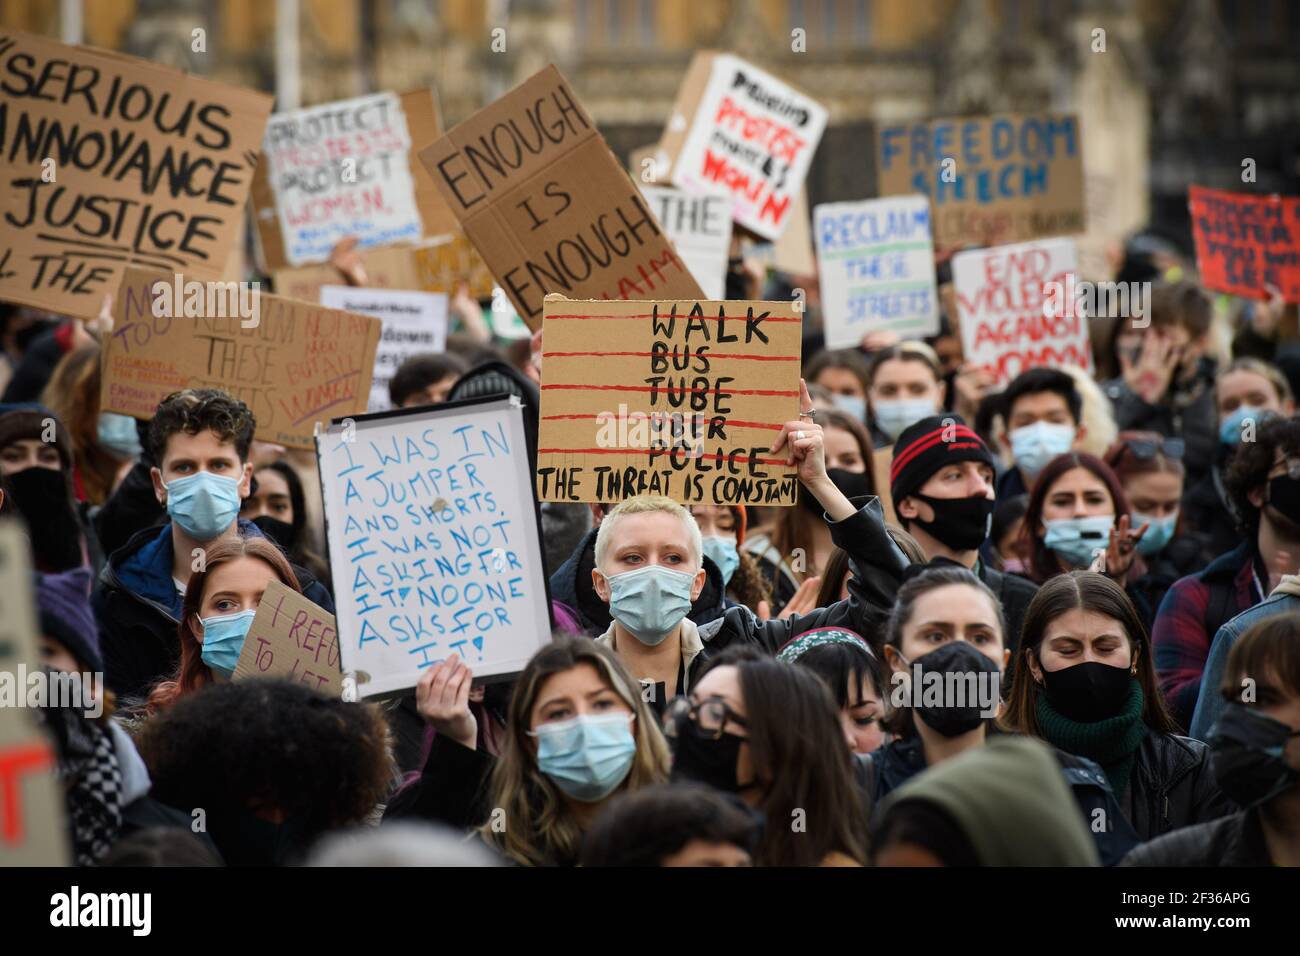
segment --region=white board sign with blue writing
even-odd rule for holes
[[[818,205],[814,210],[814,225],[827,349],[855,347],[869,332],[880,330],[892,331],[904,338],[921,338],[937,334],[939,327],[934,255],[929,202],[925,196],[913,195],[881,199]]]
[[[412,689],[426,669],[456,653],[471,667],[476,678],[510,676],[520,671],[538,648],[551,639],[549,605],[520,403],[514,398],[496,398],[334,420],[316,439],[343,672],[354,679],[358,696],[373,697]]]

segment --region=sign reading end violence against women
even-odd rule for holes
[[[303,684],[327,696],[339,697],[343,690],[335,617],[280,581],[271,581],[263,594],[241,650],[233,675],[234,681],[254,677],[277,677]]]
[[[23,34],[0,32],[0,298],[70,315],[95,317],[106,294],[115,291],[126,263],[188,273],[198,279],[219,279],[236,241],[271,97],[203,79],[128,57]]]
[[[879,126],[876,141],[879,196],[922,193],[931,199],[934,241],[942,247],[972,243],[994,245],[1085,232],[1082,152],[1078,118],[1068,114],[1036,114],[944,119]]]
[[[114,299],[114,329],[103,341],[101,410],[150,420],[159,402],[173,391],[189,387],[219,388],[244,401],[254,413],[258,439],[297,448],[312,448],[314,426],[339,414],[359,414],[366,409],[381,327],[381,320],[259,292],[255,283],[202,283],[181,277],[128,268]]]
[[[371,697],[411,689],[426,669],[456,653],[473,669],[475,677],[506,677],[519,672],[551,634],[547,577],[541,553],[536,504],[532,495],[522,409],[517,398],[493,398],[335,420],[316,440],[343,671],[354,680],[358,696]]]
[[[768,450],[784,424],[798,415],[802,318],[790,302],[663,300],[640,302],[576,301],[549,295],[545,304],[541,413],[536,485],[539,500],[573,502],[615,502],[640,494],[665,495],[686,503],[789,505],[795,502],[797,479],[785,448],[774,455]]]
[[[937,293],[929,204],[924,195],[820,205],[814,209],[814,227],[827,349],[856,347],[867,333],[878,330],[891,330],[905,338],[921,338],[938,333]]]
[[[462,226],[520,315],[533,329],[541,325],[543,296],[553,292],[579,297],[622,299],[704,296],[702,291],[674,249],[634,183],[618,163],[560,72],[552,65],[462,123],[418,154]]]
[[[991,371],[998,389],[1023,371],[1036,366],[1076,367],[1092,375],[1093,366],[1087,320],[1070,293],[1078,267],[1077,247],[1072,239],[1057,239],[959,252],[951,261],[964,358]]]
[[[1202,280],[1208,288],[1245,297],[1264,298],[1270,285],[1276,287],[1288,303],[1300,303],[1300,197],[1261,196],[1221,191],[1192,186],[1189,190],[1189,206],[1193,229],[1198,270]]]

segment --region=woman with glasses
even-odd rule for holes
[[[767,821],[754,854],[755,864],[766,866],[859,866],[865,864],[867,847],[866,818],[852,771],[849,742],[824,683],[806,670],[766,657],[754,648],[740,646],[724,651],[685,697],[676,698],[669,706],[664,724],[674,751],[673,780],[698,782],[737,796]]]

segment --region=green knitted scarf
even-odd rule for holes
[[[1036,714],[1039,725],[1046,740],[1062,750],[1094,760],[1100,765],[1111,785],[1117,799],[1122,799],[1128,784],[1136,752],[1146,733],[1146,727],[1143,721],[1144,697],[1140,683],[1133,677],[1130,695],[1123,709],[1114,717],[1091,723],[1075,721],[1060,714],[1049,705],[1045,692],[1038,695]]]

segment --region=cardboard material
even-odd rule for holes
[[[421,270],[417,259],[418,247],[396,246],[377,248],[358,253],[366,275],[366,287],[385,289],[426,289],[421,279]],[[319,302],[320,289],[327,285],[337,285],[344,281],[343,275],[330,264],[317,265],[277,270],[271,273],[273,292],[278,295],[310,302]]]
[[[55,774],[57,757],[51,740],[40,724],[33,705],[41,702],[28,696],[32,680],[41,674],[37,622],[32,591],[31,561],[28,542],[14,520],[0,521],[0,702],[0,832],[0,858],[6,866],[63,866],[71,863],[64,794]]]
[[[876,153],[880,197],[922,193],[932,201],[934,243],[944,248],[969,243],[993,245],[1081,233],[1086,229],[1080,126],[1074,114],[1047,113],[947,119],[881,125],[877,130]]]
[[[790,302],[659,300],[644,302],[575,301],[554,295],[546,299],[537,480],[538,499],[548,501],[616,502],[637,494],[663,494],[685,503],[793,505],[798,482],[785,449],[773,456],[768,450],[784,423],[798,416],[802,319]]]
[[[234,681],[255,677],[278,677],[301,683],[329,697],[340,697],[343,690],[338,635],[334,616],[279,581],[271,581],[265,590],[241,650],[233,676]]]
[[[234,246],[272,98],[253,91],[214,82],[118,54],[0,30],[0,239],[0,299],[85,318],[97,317],[106,294],[113,293],[128,262],[209,280],[221,277]]]
[[[380,318],[383,325],[376,357],[367,411],[384,411],[392,407],[388,392],[389,383],[397,369],[408,357],[423,353],[445,351],[446,345],[448,314],[448,298],[446,294],[399,290],[384,290],[343,286],[324,286],[321,291],[321,304],[329,308]]]
[[[261,263],[266,272],[327,261],[331,248],[346,236],[357,236],[359,249],[371,249],[440,234],[455,226],[455,220],[424,168],[416,161],[415,152],[436,140],[442,133],[434,92],[424,89],[399,95],[387,92],[271,115],[262,147],[264,160],[253,183],[252,197]]]
[[[499,398],[372,415],[334,424],[318,438],[317,447],[344,673],[354,677],[358,695],[369,698],[414,688],[424,670],[456,653],[473,669],[475,679],[508,677],[520,671],[536,650],[551,639],[551,621],[521,409],[517,398]]]
[[[491,298],[496,284],[489,269],[471,242],[458,230],[453,234],[441,237],[415,250],[414,255],[418,279],[418,288],[454,294],[457,285],[462,282],[468,283],[470,295],[479,301]]]
[[[723,192],[693,193],[668,187],[641,185],[641,191],[681,257],[707,297],[719,300],[725,298],[725,281],[731,237],[730,198]]]
[[[830,350],[857,346],[868,332],[880,330],[894,331],[904,338],[922,338],[938,333],[938,303],[928,200],[923,195],[820,205],[814,211],[826,345]]]
[[[543,296],[550,291],[575,297],[641,299],[703,295],[642,198],[636,185],[620,166],[560,72],[552,65],[483,109],[419,154],[461,225],[520,314],[532,329],[540,326]]]
[[[872,470],[875,488],[881,505],[884,521],[888,523],[898,524],[890,489],[890,475],[893,453],[893,445],[885,447],[874,449],[872,455]]]
[[[215,309],[205,300],[201,308],[182,285],[180,298],[175,292],[178,277],[130,268],[114,298],[114,330],[103,341],[101,410],[152,419],[158,402],[172,392],[185,387],[220,387],[248,404],[257,419],[257,438],[295,448],[312,448],[314,424],[336,415],[361,414],[366,408],[381,325],[380,320],[268,294],[259,294],[257,326],[247,328],[235,308]]]
[[[733,196],[733,220],[759,237],[771,242],[781,235],[795,210],[793,206],[827,122],[828,111],[814,100],[755,65],[730,54],[702,50],[695,55],[659,144],[659,157],[667,164],[670,183],[694,191],[723,187]]]
[[[1276,286],[1288,303],[1300,303],[1300,197],[1260,196],[1208,189],[1192,185],[1189,189],[1189,209],[1192,222],[1198,271],[1202,282],[1210,289],[1260,300],[1267,297],[1266,285]]]
[[[1092,374],[1094,370],[1086,316],[1076,308],[1076,301],[1065,293],[1073,289],[1078,262],[1074,240],[1055,239],[958,253],[952,260],[954,283],[965,360],[985,366],[995,377],[994,388],[1001,388],[1022,371],[1037,366],[1061,367],[1074,366]],[[1057,297],[1063,306],[1057,310],[1048,300],[1053,295],[1049,283],[1060,283]]]

